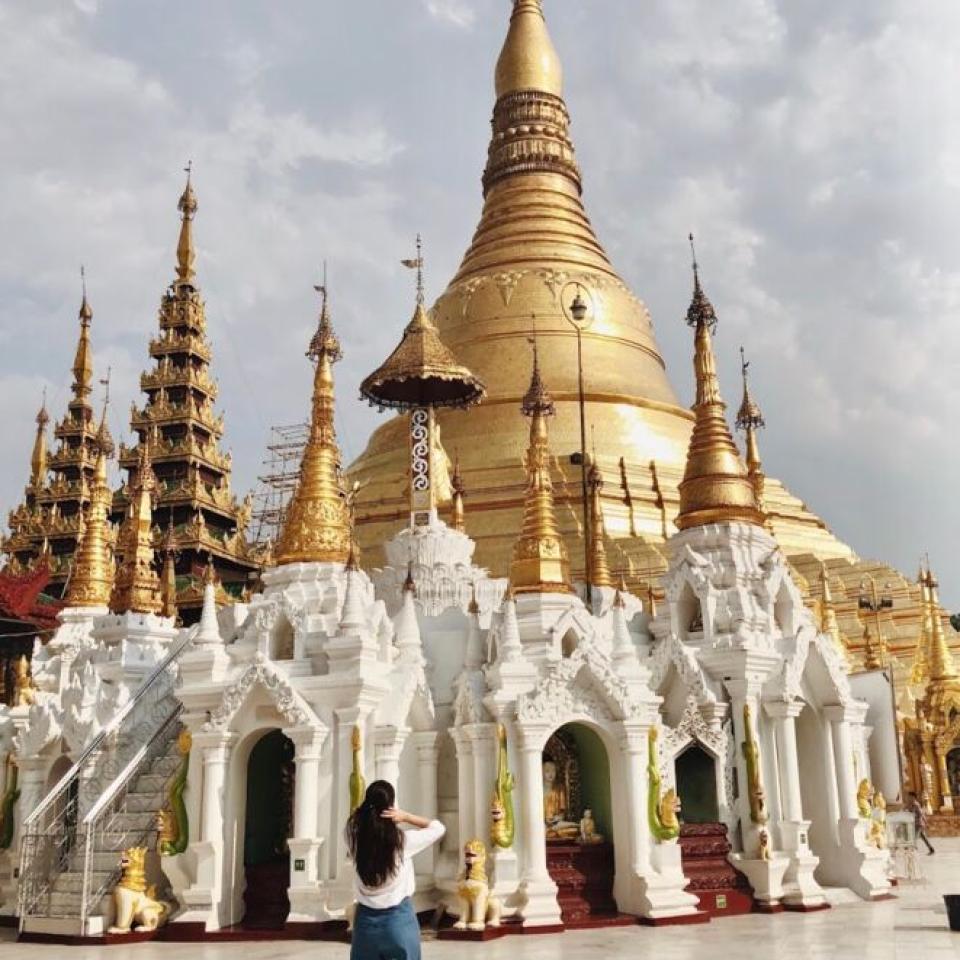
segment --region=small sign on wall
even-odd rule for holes
[[[727,896],[723,894],[718,894],[715,898],[715,908],[719,910],[727,908],[728,904],[727,900]]]
[[[299,858],[294,860],[294,870],[298,872],[305,872],[305,860]]]

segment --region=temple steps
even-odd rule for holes
[[[681,826],[679,842],[682,856],[682,869],[689,882],[685,891],[698,897],[699,909],[717,917],[749,913],[755,908],[751,889],[746,877],[732,866],[727,858],[731,849],[727,826],[722,823],[686,823]]]

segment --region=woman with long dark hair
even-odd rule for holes
[[[346,829],[347,846],[355,867],[357,906],[352,937],[351,960],[421,960],[419,925],[411,901],[415,888],[415,876],[412,858],[441,838],[446,829],[438,820],[428,820],[395,807],[395,790],[388,781],[374,781],[367,789],[364,800],[349,818]],[[415,829],[400,831],[399,824],[406,824]]]

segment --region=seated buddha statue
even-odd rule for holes
[[[566,789],[558,778],[558,770],[555,762],[549,759],[544,761],[542,767],[544,803],[544,815],[547,839],[576,839],[581,831],[579,825],[571,820]]]

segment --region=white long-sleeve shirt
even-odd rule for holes
[[[373,909],[387,909],[395,906],[415,893],[415,875],[413,863],[413,857],[441,839],[445,833],[445,827],[439,820],[432,820],[425,828],[408,830],[403,832],[404,843],[400,866],[394,875],[381,886],[374,888],[366,887],[357,875],[355,883],[357,902]]]

